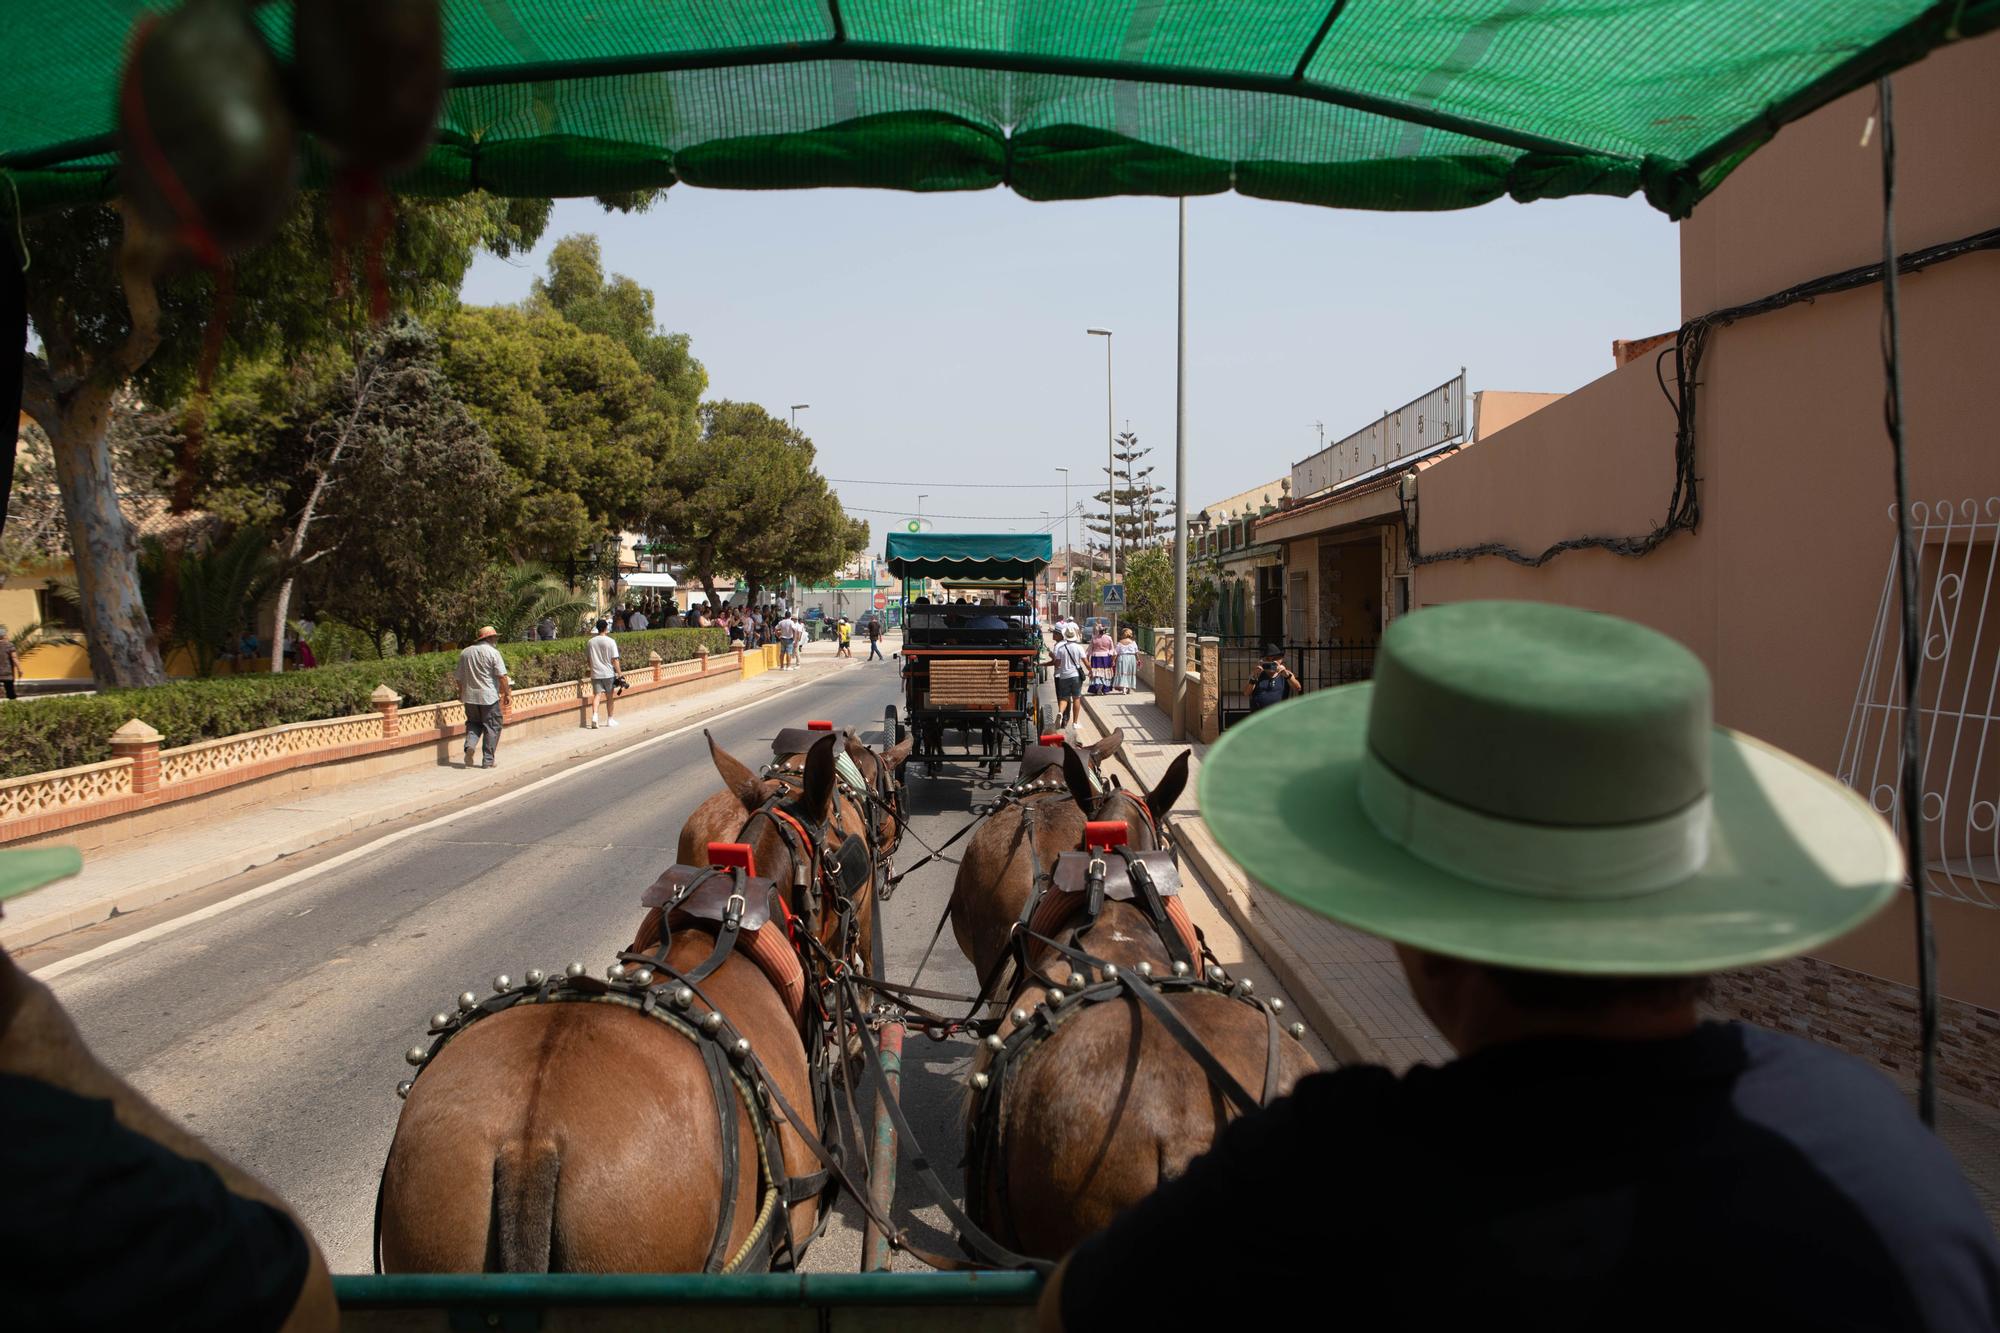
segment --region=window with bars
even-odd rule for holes
[[[1911,520],[1918,551],[1918,605],[1922,652],[1917,726],[1921,751],[1927,888],[1934,894],[1988,908],[2000,907],[2000,707],[2000,620],[1988,624],[2000,571],[2000,495],[1982,500],[1911,504]],[[1898,590],[1899,559],[1894,538],[1836,774],[1902,831],[1906,820],[1898,780],[1902,758],[1903,677]]]

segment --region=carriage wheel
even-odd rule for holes
[[[885,707],[884,724],[885,747],[900,743],[906,733],[900,721],[897,707],[893,703]]]

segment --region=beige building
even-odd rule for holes
[[[1637,351],[1613,372],[1427,470],[1416,481],[1413,600],[1425,605],[1475,598],[1534,598],[1619,613],[1669,632],[1699,653],[1714,675],[1717,717],[1832,770],[1895,819],[1898,700],[1890,449],[1883,429],[1882,288],[1878,281],[1710,324],[1704,318],[1882,259],[1881,187],[1872,90],[1852,95],[1787,128],[1735,173],[1681,226],[1682,357],[1701,351],[1689,466],[1677,466],[1677,415],[1655,376],[1658,355],[1672,386],[1676,343]],[[1925,653],[1926,838],[1944,1004],[1942,1075],[1945,1088],[2000,1106],[2000,704],[2000,459],[1989,442],[1989,376],[2000,357],[2000,252],[1950,244],[1994,227],[2000,207],[2000,35],[1945,49],[1896,77],[1898,246],[1905,254],[1942,246],[1900,285],[1912,516],[1918,528]],[[1810,959],[1724,979],[1725,1006],[1867,1054],[1898,1074],[1914,1069],[1914,936],[1908,901]],[[1578,537],[1645,536],[1667,520],[1678,479],[1687,530],[1676,530],[1645,555],[1569,549],[1536,568],[1478,550],[1500,547],[1528,560]]]

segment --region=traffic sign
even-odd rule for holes
[[[878,591],[874,594],[873,601],[874,610],[886,610],[888,603],[888,594],[884,591]]]
[[[1109,583],[1104,586],[1100,595],[1100,602],[1106,608],[1123,608],[1126,604],[1125,590],[1122,583]]]

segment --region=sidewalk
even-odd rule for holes
[[[800,670],[768,672],[648,708],[615,729],[576,729],[522,740],[504,736],[498,768],[468,770],[456,764],[418,767],[377,781],[353,782],[255,807],[232,817],[163,834],[87,859],[81,874],[9,903],[0,925],[0,946],[15,951],[128,912],[155,905],[368,828],[463,802],[468,796],[493,795],[581,760],[627,748],[634,743],[853,665],[852,660],[836,659],[828,645],[823,652],[808,651]]]
[[[1187,862],[1224,904],[1250,944],[1289,991],[1307,1024],[1324,1036],[1336,1057],[1344,1063],[1380,1063],[1399,1073],[1415,1063],[1441,1064],[1453,1058],[1452,1049],[1416,1006],[1389,944],[1299,908],[1249,879],[1217,845],[1196,812],[1196,776],[1208,746],[1172,740],[1168,717],[1143,693],[1085,697],[1086,712],[1098,735],[1123,728],[1125,768],[1150,789],[1181,749],[1192,750],[1188,788],[1176,806],[1173,823]],[[1940,1091],[1936,1131],[1960,1165],[1989,1216],[2000,1227],[2000,1110]]]
[[[1207,745],[1173,741],[1167,716],[1144,693],[1085,697],[1086,712],[1101,735],[1122,728],[1124,765],[1149,789],[1171,761],[1184,748],[1192,751],[1188,786],[1176,808],[1174,827],[1190,862],[1291,993],[1309,1025],[1322,1033],[1341,1062],[1382,1064],[1398,1072],[1417,1062],[1441,1063],[1451,1058],[1450,1047],[1417,1008],[1388,944],[1300,908],[1254,883],[1217,845],[1196,812],[1196,781]]]

